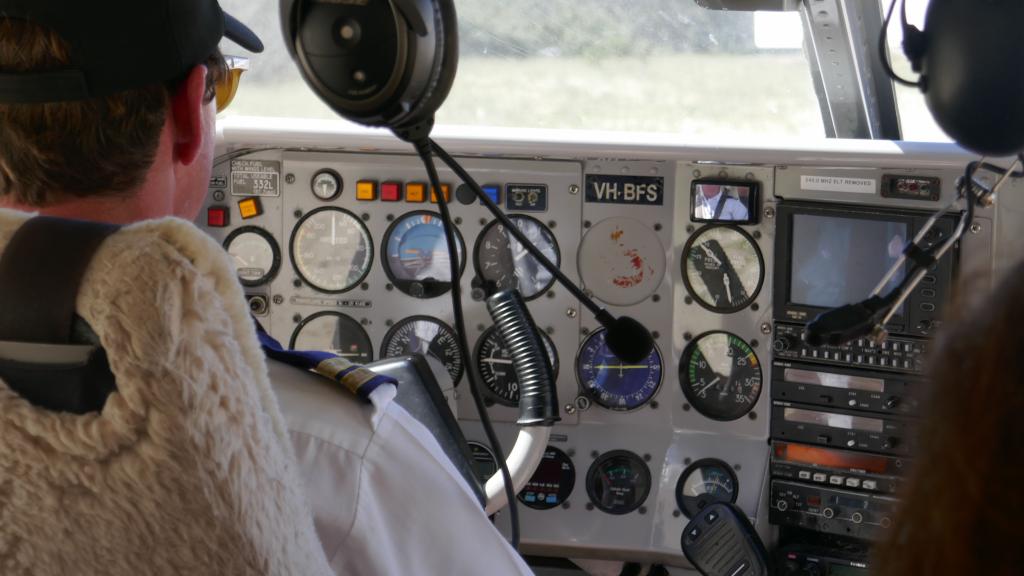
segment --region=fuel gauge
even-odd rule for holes
[[[675,493],[678,507],[691,519],[708,505],[713,503],[724,502],[735,503],[738,493],[738,481],[735,474],[729,465],[718,459],[709,458],[696,461],[686,468],[677,483]]]

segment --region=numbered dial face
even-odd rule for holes
[[[592,503],[599,509],[610,514],[620,515],[628,513],[640,507],[649,495],[651,484],[650,470],[638,455],[622,450],[609,452],[599,457],[591,466],[587,475],[587,490]]]
[[[738,419],[748,413],[755,405],[760,395],[762,383],[762,373],[758,358],[749,345],[737,336],[726,332],[710,332],[700,336],[691,343],[684,352],[680,363],[679,376],[683,391],[692,406],[708,418],[725,421]]]
[[[401,321],[393,326],[385,336],[381,349],[381,358],[388,358],[414,354],[433,357],[443,363],[450,375],[454,384],[458,384],[463,374],[465,365],[459,350],[457,338],[452,329],[439,320],[426,316],[414,316]]]
[[[661,284],[666,268],[665,249],[654,230],[638,220],[622,217],[615,217],[601,221],[588,230],[580,245],[578,255],[578,265],[580,276],[585,286],[599,299],[610,304],[625,306],[636,304],[651,296]]]
[[[614,410],[630,410],[640,407],[649,401],[657,391],[662,381],[662,362],[659,350],[655,347],[647,358],[637,364],[629,364],[616,357],[607,347],[605,341],[605,332],[603,329],[590,334],[579,353],[576,366],[578,379],[585,392],[596,402],[606,408]]]
[[[417,298],[431,298],[445,294],[451,286],[450,260],[441,217],[436,212],[418,211],[406,214],[394,222],[387,231],[384,243],[383,265],[390,280],[400,291]],[[455,230],[458,248],[458,257],[464,269],[464,245],[459,231]]]
[[[530,480],[518,495],[519,501],[531,508],[541,510],[551,509],[562,504],[570,495],[574,487],[576,475],[575,468],[570,458],[560,449],[549,446]]]
[[[721,502],[733,503],[737,500],[738,488],[738,482],[734,472],[725,462],[715,459],[704,459],[693,463],[684,471],[677,483],[675,493],[678,506],[689,518],[693,517],[710,504]]]
[[[292,335],[289,347],[294,350],[314,350],[331,352],[360,365],[373,361],[373,346],[367,334],[360,324],[349,316],[335,312],[320,312],[310,316],[303,320]]]
[[[339,174],[331,170],[323,170],[315,174],[311,182],[311,188],[314,195],[318,198],[326,201],[331,200],[339,196],[342,191],[342,180]]]
[[[492,283],[497,290],[517,288],[525,299],[535,298],[548,289],[554,281],[553,275],[547,270],[512,236],[501,222],[493,221],[484,230],[478,238],[474,258],[478,275],[485,281]],[[526,237],[556,266],[560,266],[560,253],[554,236],[545,225],[533,218],[521,215],[512,215],[508,217]]]
[[[479,372],[487,388],[494,400],[504,405],[511,406],[517,406],[519,402],[519,384],[514,371],[511,353],[495,327],[491,327],[483,334],[478,342],[475,356]],[[557,380],[559,361],[554,345],[546,334],[540,332],[542,342],[551,364],[553,374]]]
[[[224,243],[225,249],[231,257],[240,283],[245,286],[258,286],[266,283],[273,279],[279,270],[281,258],[280,250],[273,236],[262,228],[250,226],[240,228],[232,232],[226,239]]]
[[[338,293],[350,290],[359,284],[369,272],[373,261],[373,244],[368,230],[356,216],[342,209],[327,207],[309,212],[301,219],[293,231],[291,239],[291,255],[296,271],[304,281],[317,290],[327,293]]]
[[[731,226],[713,225],[702,228],[692,237],[684,248],[683,277],[688,292],[703,307],[719,313],[729,313],[743,309],[753,302],[760,290],[764,277],[764,265],[762,256],[754,240],[743,230]]]

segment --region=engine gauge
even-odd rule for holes
[[[451,328],[436,318],[425,316],[412,316],[401,321],[392,326],[385,336],[381,348],[381,358],[388,358],[414,354],[433,357],[443,363],[454,384],[458,384],[463,374],[465,365],[459,347],[456,335]]]
[[[748,343],[731,333],[717,331],[706,333],[698,337],[684,350],[679,367],[679,378],[684,394],[692,406],[705,416],[714,420],[727,421],[738,419],[749,412],[757,402],[762,388],[762,372],[758,358]]]
[[[236,229],[225,239],[224,244],[225,249],[232,258],[239,281],[242,285],[251,287],[265,284],[274,278],[279,270],[281,259],[281,253],[276,241],[270,233],[261,228],[253,226],[247,226]]]
[[[312,179],[311,184],[311,188],[314,195],[320,200],[329,201],[334,199],[341,194],[343,187],[343,181],[340,175],[336,172],[329,169],[325,169],[316,173]]]
[[[627,411],[640,407],[649,401],[660,387],[662,380],[662,360],[657,345],[644,360],[635,364],[626,363],[613,354],[605,342],[605,330],[601,329],[592,333],[584,343],[577,357],[576,368],[578,381],[588,396],[601,406],[613,410]]]
[[[566,453],[557,448],[549,446],[531,478],[518,495],[518,500],[528,507],[539,510],[547,510],[560,505],[567,500],[573,490],[576,476],[575,467]]]
[[[651,473],[644,461],[634,453],[623,450],[616,450],[604,454],[597,458],[588,471],[586,483],[588,494],[592,503],[599,509],[610,514],[621,515],[634,511],[644,503],[649,494],[651,486]]]
[[[441,217],[436,212],[424,211],[415,211],[406,214],[391,224],[385,235],[382,260],[385,271],[392,284],[404,293],[417,298],[431,298],[442,295],[451,288],[450,260]],[[464,243],[460,234],[456,228],[455,232],[458,246],[458,257],[461,263],[460,275],[465,266]]]
[[[501,222],[494,220],[479,235],[474,252],[474,261],[478,275],[485,281],[493,283],[498,290],[517,288],[525,300],[535,298],[548,289],[554,281],[553,275],[546,269],[509,233]],[[510,215],[509,218],[530,241],[541,250],[544,255],[556,265],[560,267],[560,254],[556,240],[550,230],[541,222],[531,217],[522,215]]]
[[[693,517],[710,504],[721,502],[735,503],[738,495],[738,481],[731,467],[721,460],[715,459],[702,459],[693,463],[685,469],[676,485],[675,494],[677,503],[681,511],[689,518]]]
[[[302,321],[292,335],[289,346],[293,350],[314,350],[331,352],[354,363],[361,364],[370,363],[373,359],[373,346],[367,334],[361,325],[349,316],[334,311],[322,311],[309,316]]]
[[[514,372],[511,354],[496,328],[491,326],[480,338],[477,344],[475,356],[478,370],[481,377],[493,399],[504,405],[511,406],[517,406],[519,402],[519,383]],[[547,334],[539,332],[546,352],[551,364],[553,374],[557,380],[559,366],[559,360],[554,346]]]
[[[740,228],[724,225],[712,225],[702,228],[693,235],[684,247],[683,270],[682,276],[688,292],[700,306],[719,313],[729,313],[739,311],[752,303],[760,291],[764,278],[764,262],[760,251],[752,237]]]
[[[369,272],[373,261],[373,244],[369,231],[359,218],[345,210],[333,207],[322,207],[307,213],[294,228],[291,237],[291,255],[296,271],[303,280],[318,291],[329,293],[340,293],[350,290],[359,284]]]
[[[644,300],[654,293],[662,282],[666,268],[665,249],[654,230],[638,220],[622,217],[614,217],[599,222],[588,230],[579,247],[578,260],[579,273],[584,285],[599,299],[609,304],[624,306],[636,304]]]

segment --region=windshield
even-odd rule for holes
[[[688,137],[759,139],[782,137],[824,137],[824,130],[803,47],[799,13],[712,12],[686,0],[456,0],[460,31],[460,63],[456,82],[437,119],[439,124],[511,127],[654,132],[672,132]],[[227,115],[321,118],[338,118],[305,86],[282,44],[276,0],[221,0],[222,7],[253,27],[267,43],[267,52],[256,56]]]

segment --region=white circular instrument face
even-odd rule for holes
[[[683,279],[690,294],[701,306],[719,313],[732,313],[749,306],[757,297],[764,279],[764,262],[754,239],[741,229],[722,225],[709,225],[696,232],[684,248],[683,269]]]
[[[654,230],[638,220],[622,217],[614,217],[602,221],[590,228],[584,237],[579,248],[578,261],[579,272],[584,285],[598,299],[609,304],[623,306],[636,304],[644,300],[654,293],[663,280],[666,268],[665,249]]]
[[[373,242],[365,225],[352,213],[338,208],[324,207],[306,214],[293,230],[291,242],[291,256],[297,272],[313,288],[326,293],[340,293],[351,289],[358,285],[369,272],[373,261]]]

